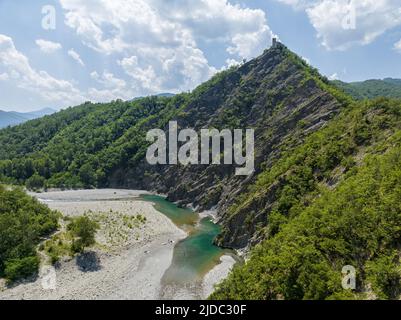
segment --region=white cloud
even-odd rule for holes
[[[226,62],[226,66],[223,68],[227,68],[226,69],[231,67],[240,65],[240,62],[234,59],[227,59]]]
[[[41,39],[39,39],[35,41],[37,45],[43,53],[49,54],[61,49],[62,47],[63,46],[59,43],[54,42]]]
[[[12,38],[5,35],[0,34],[0,68],[6,71],[10,76],[10,80],[19,88],[35,93],[47,101],[64,106],[77,104],[85,100],[78,89],[68,81],[54,78],[45,71],[38,71],[31,67],[28,58],[16,49]]]
[[[339,78],[337,73],[335,73],[328,77],[329,80],[333,81],[334,80],[338,80]]]
[[[240,57],[245,58],[251,58],[255,56],[255,52],[262,52],[271,42],[273,36],[267,26],[261,26],[261,29],[254,32],[247,33],[243,34],[239,33],[233,36],[232,41],[234,45],[230,47],[226,50],[231,54],[236,54]]]
[[[205,0],[201,1],[197,0],[174,0],[167,2],[163,0],[153,0],[152,3],[162,12],[164,12],[164,16],[187,29],[196,41],[200,39],[207,41],[221,41],[227,43],[228,46],[227,51],[231,54],[238,55],[238,58],[251,58],[261,53],[266,47],[270,46],[273,35],[267,23],[265,12],[259,9],[251,9],[238,5],[234,5],[226,0]]]
[[[9,79],[9,75],[6,73],[1,73],[0,76],[0,81],[5,81]]]
[[[130,86],[135,87],[138,94],[143,95],[166,91],[176,92],[189,90],[211,77],[218,70],[210,65],[199,45],[201,43],[213,44],[225,47],[232,59],[250,58],[259,54],[271,44],[272,32],[268,26],[265,14],[262,10],[251,9],[231,4],[226,0],[119,0],[109,1],[59,0],[65,13],[65,23],[76,32],[83,44],[105,55],[118,55],[117,62],[130,78]]]
[[[98,73],[99,72],[93,71],[90,75],[93,80],[98,80],[100,77]]]
[[[68,55],[81,65],[81,66],[85,66],[85,65],[81,58],[80,59],[80,55],[73,49],[71,49],[68,51]]]
[[[314,4],[321,0],[275,0],[277,1],[291,6],[295,9],[304,9]]]
[[[89,100],[98,102],[103,103],[109,102],[116,99],[129,100],[135,97],[137,97],[136,96],[132,90],[124,90],[124,91],[116,89],[104,89],[90,88],[88,91],[87,95]]]
[[[394,49],[400,53],[401,53],[401,38],[399,42],[398,40],[398,42],[394,44]]]
[[[63,107],[71,105],[76,105],[88,100],[99,102],[107,102],[119,98],[126,100],[133,98],[135,93],[132,89],[128,87],[125,80],[117,78],[112,73],[105,71],[100,75],[95,71],[91,73],[91,77],[99,84],[101,88],[90,88],[84,92],[80,91],[74,84],[68,81],[54,78],[44,71],[36,71],[30,64],[28,58],[16,49],[11,38],[0,34],[0,70],[4,70],[7,72],[0,74],[0,80],[10,80],[19,88],[32,92],[35,94],[57,106]]]
[[[366,45],[371,43],[387,31],[397,26],[401,26],[401,5],[400,0],[276,0],[290,5],[297,9],[305,9],[311,23],[317,32],[317,35],[323,46],[330,50],[346,50],[353,46]]]
[[[104,71],[102,75],[100,75],[95,71],[91,73],[91,77],[99,83],[108,88],[117,88],[121,89],[126,87],[126,81],[122,79],[116,78],[112,73],[105,71]]]
[[[118,98],[126,99],[138,96],[163,92],[177,92],[190,90],[212,76],[218,69],[210,64],[203,51],[203,47],[225,49],[227,53],[226,61],[238,61],[256,56],[271,44],[272,32],[268,26],[266,16],[263,10],[248,8],[244,5],[236,5],[227,0],[99,0],[59,0],[64,13],[66,25],[74,31],[84,45],[105,56],[110,64],[108,68],[113,68],[113,63],[117,63],[121,70],[92,72],[93,87],[79,91],[77,83],[57,79],[52,77],[44,71],[37,71],[29,65],[28,58],[16,50],[25,60],[25,70],[20,70],[14,61],[12,68],[6,69],[9,79],[17,85],[53,101],[77,101],[77,103],[87,100],[106,101]],[[43,52],[48,53],[61,49],[61,44],[40,39],[35,42]],[[86,66],[84,60],[74,49],[70,49],[67,54],[82,66]],[[115,75],[124,72],[122,77]]]
[[[92,88],[88,89],[88,96],[92,101],[105,102],[117,99],[128,100],[134,98],[136,93],[133,88],[129,87],[126,81],[122,79],[118,78],[113,74],[109,72],[104,71],[100,76],[98,72],[94,71],[90,75],[93,80],[102,85],[102,89]]]
[[[145,68],[141,68],[138,63],[138,58],[135,56],[131,56],[133,57],[121,59],[118,63],[124,70],[124,71],[136,81],[145,89],[156,91],[161,89],[161,78],[158,78],[152,66],[149,65]]]

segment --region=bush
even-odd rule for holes
[[[93,221],[86,216],[82,216],[73,220],[68,226],[68,230],[71,232],[74,237],[72,248],[73,252],[83,252],[86,247],[89,247],[95,244],[95,237],[96,233],[99,228],[98,222]]]
[[[38,271],[40,261],[37,256],[31,256],[33,257],[28,257],[20,259],[15,259],[5,262],[5,272],[4,270],[5,277],[10,283],[21,278],[25,278],[32,275]]]
[[[33,176],[26,181],[26,188],[33,191],[43,189],[45,186],[46,179],[41,176],[37,174],[34,174]]]
[[[54,265],[60,261],[60,256],[56,253],[50,253],[49,256],[50,256],[51,264]]]

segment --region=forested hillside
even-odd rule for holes
[[[73,188],[103,186],[107,185],[107,174],[122,162],[126,161],[141,150],[145,150],[146,126],[163,127],[166,122],[178,112],[179,106],[186,100],[186,94],[170,98],[147,98],[130,102],[116,101],[106,104],[92,104],[88,102],[81,106],[62,111],[50,117],[32,121],[17,127],[0,130],[0,142],[3,147],[0,151],[0,173],[7,182],[16,183],[26,183],[31,177],[38,186]]]
[[[334,85],[343,90],[357,100],[370,99],[381,97],[396,98],[401,98],[401,79],[386,78],[382,80],[369,80],[361,82],[355,82],[347,83],[340,81],[333,81]]]
[[[0,184],[0,278],[4,277],[11,281],[34,274],[38,269],[40,260],[37,255],[37,246],[43,237],[48,235],[57,229],[58,225],[58,214],[36,200],[27,195],[21,189],[8,189]]]

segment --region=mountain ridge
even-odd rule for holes
[[[339,112],[340,104],[335,98],[321,89],[314,78],[318,76],[298,57],[293,54],[284,45],[280,44],[275,48],[268,50],[260,57],[241,66],[219,81],[213,83],[212,92],[205,90],[196,101],[195,109],[190,103],[183,111],[186,115],[176,120],[184,127],[192,127],[199,130],[206,120],[207,127],[222,128],[222,123],[226,125],[231,122],[230,128],[245,128],[249,125],[256,129],[255,134],[256,145],[255,176],[260,172],[262,163],[278,157],[277,151],[289,133],[300,141],[307,135],[323,126],[325,122]],[[221,166],[176,168],[168,166],[157,172],[142,162],[139,170],[121,169],[112,174],[111,186],[116,187],[120,185],[130,188],[138,188],[149,187],[167,195],[169,200],[184,205],[190,205],[200,210],[216,209],[221,223],[231,230],[224,233],[232,236],[220,238],[219,244],[226,247],[243,248],[247,246],[251,238],[255,235],[257,222],[267,220],[264,215],[255,218],[255,227],[248,230],[242,227],[247,217],[245,215],[235,221],[232,228],[226,213],[237,193],[241,192],[255,177],[241,178],[235,177],[232,167]],[[218,101],[212,101],[209,97],[219,97],[217,90],[223,81],[225,90],[231,86],[235,87],[235,93],[227,99],[222,96]],[[148,172],[145,182],[137,184],[140,171]],[[248,96],[247,91],[259,88],[264,94],[260,96],[255,92],[254,97]],[[270,125],[272,139],[268,140],[264,137]],[[206,117],[202,118],[202,107],[208,105]],[[241,115],[239,120],[234,118],[232,109],[236,106],[235,115]],[[247,101],[245,105],[234,105],[240,101]],[[276,88],[274,83],[281,83],[281,87]],[[296,128],[301,121],[303,128]],[[305,70],[312,73],[308,75],[304,74]],[[319,79],[324,86],[324,78]],[[202,102],[203,95],[207,102]],[[276,98],[281,104],[275,103]],[[268,158],[263,153],[269,153]],[[272,88],[267,84],[273,84]],[[206,168],[207,174],[203,173]],[[196,123],[201,121],[202,125]],[[214,179],[210,180],[212,174]]]

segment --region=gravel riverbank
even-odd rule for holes
[[[16,284],[12,288],[0,287],[0,300],[8,299],[15,300],[75,300],[118,299],[141,300],[161,298],[161,280],[165,272],[171,265],[175,244],[187,236],[185,232],[177,227],[173,222],[161,213],[154,209],[152,203],[140,201],[139,196],[147,191],[104,189],[100,190],[57,191],[43,193],[30,193],[52,209],[60,211],[65,217],[72,217],[86,214],[100,216],[106,221],[102,224],[97,236],[97,244],[94,248],[88,249],[85,254],[74,258],[64,258],[55,269],[55,287],[50,289],[43,285],[43,277]],[[236,261],[231,256],[223,256],[220,263],[208,273],[194,295],[190,295],[186,292],[170,292],[169,297],[185,299],[207,298],[213,292],[213,286],[225,278]],[[146,222],[134,229],[125,228],[121,221],[130,216],[138,216],[145,217]]]

